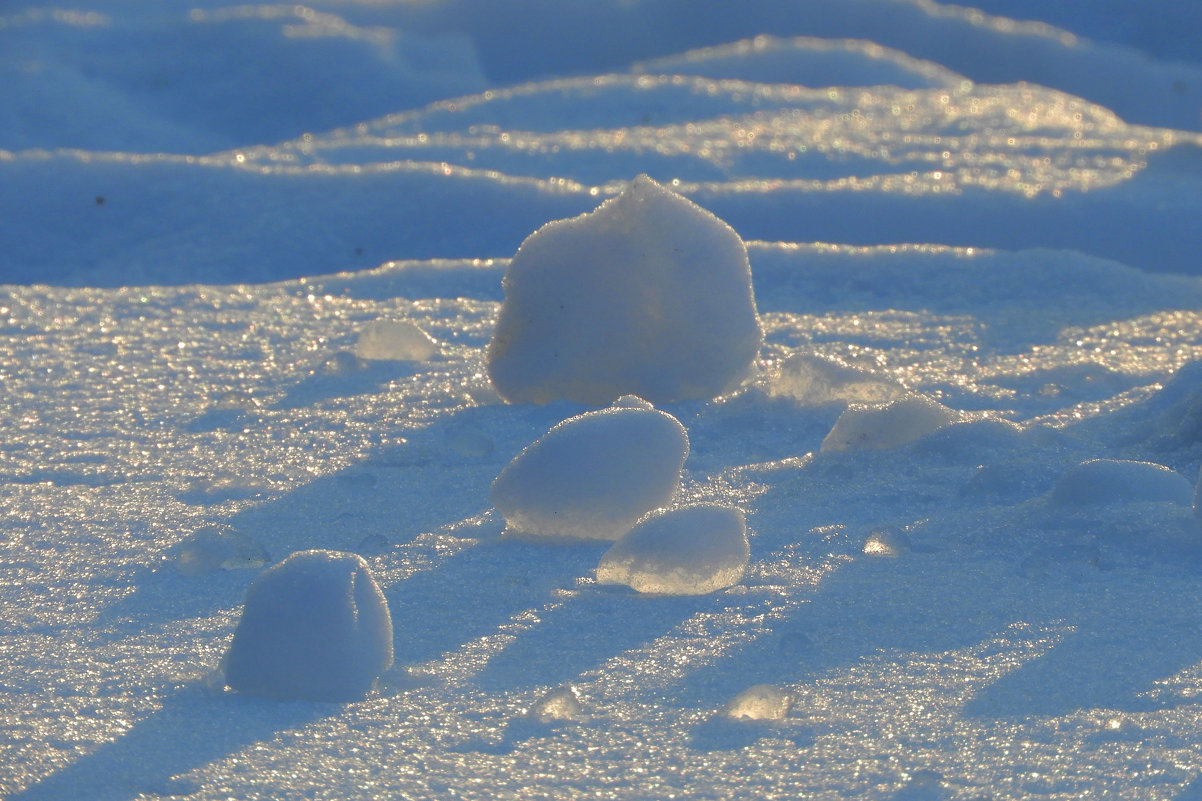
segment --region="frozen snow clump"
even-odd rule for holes
[[[746,248],[735,230],[711,213],[640,174],[621,195],[608,200],[591,213],[548,223],[527,238],[512,259],[504,278],[505,299],[488,352],[488,369],[495,389],[509,402],[545,403],[559,398],[601,406],[624,394],[635,394],[656,403],[716,397],[742,379],[762,342]]]
[[[779,373],[769,385],[769,394],[773,397],[786,397],[808,406],[887,403],[901,398],[908,390],[890,377],[878,375],[847,364],[841,361],[809,353],[797,353],[783,362]]]
[[[719,504],[698,504],[672,509],[659,510],[647,516],[610,548],[602,558],[596,570],[597,581],[602,584],[628,585],[638,592],[666,595],[698,595],[712,592],[734,585],[742,579],[749,560],[749,546],[744,516],[740,509]]]
[[[1052,491],[1051,500],[1053,504],[1064,506],[1093,505],[1132,502],[1169,502],[1189,507],[1193,502],[1194,488],[1187,479],[1166,466],[1150,462],[1107,459],[1094,459],[1071,467],[1062,474]]]
[[[371,690],[376,679],[393,664],[393,631],[388,606],[365,561],[355,554],[314,549],[295,553],[261,573],[249,587],[242,615],[221,667],[229,686],[239,692],[276,698],[340,702],[359,699]]]
[[[582,708],[579,696],[575,688],[569,685],[565,685],[547,692],[536,701],[529,711],[529,716],[544,724],[564,721],[579,720],[582,716]]]
[[[778,686],[770,684],[754,685],[741,692],[727,704],[723,711],[726,716],[733,720],[764,721],[775,721],[784,719],[788,714],[792,701],[791,695]]]
[[[261,567],[269,562],[269,555],[261,544],[229,526],[213,524],[200,527],[189,537],[182,542],[176,551],[175,560],[178,570],[185,575],[196,576],[222,569],[228,570]]]
[[[949,424],[964,420],[963,415],[925,396],[912,394],[885,404],[851,405],[840,416],[820,446],[821,452],[866,449],[888,449],[916,440]]]
[[[417,325],[408,321],[377,320],[365,326],[361,331],[355,346],[355,354],[358,358],[366,360],[426,361],[439,353],[439,347],[430,336]]]
[[[909,536],[903,531],[889,527],[875,529],[870,533],[862,547],[862,553],[867,556],[884,557],[897,557],[910,550],[912,546]]]
[[[628,531],[646,512],[671,502],[680,485],[681,471],[689,449],[687,433],[677,419],[638,399],[622,398],[612,406],[564,420],[518,454],[492,483],[492,504],[505,517],[507,534],[525,538],[614,540]]]

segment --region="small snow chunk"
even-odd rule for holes
[[[366,360],[426,361],[439,353],[438,344],[424,331],[414,323],[407,321],[377,320],[364,327],[360,333],[353,352],[358,358]]]
[[[862,549],[863,554],[868,556],[889,557],[898,557],[903,553],[910,550],[912,546],[909,536],[903,531],[891,528],[878,528],[871,532],[865,542]]]
[[[709,212],[640,174],[620,195],[579,217],[549,222],[527,238],[514,256],[504,277],[505,298],[488,353],[488,370],[495,388],[508,402],[546,403],[559,398],[599,406],[631,392],[656,404],[686,399],[711,399],[740,382],[758,352],[763,336],[755,305],[747,250],[735,230]]]
[[[806,406],[889,403],[907,394],[906,388],[890,377],[877,375],[837,360],[813,354],[798,353],[785,360],[781,365],[779,373],[769,385],[769,395],[773,397],[786,397]]]
[[[792,703],[792,696],[780,687],[770,684],[759,684],[751,687],[741,692],[727,704],[723,711],[726,716],[733,720],[758,721],[778,721],[787,717]]]
[[[1066,470],[1057,482],[1052,492],[1051,503],[1060,506],[1076,506],[1134,502],[1169,502],[1189,507],[1193,502],[1194,487],[1182,476],[1166,466],[1149,462],[1108,459],[1096,459],[1081,463]]]
[[[175,560],[178,570],[185,575],[196,576],[222,569],[228,570],[261,567],[269,562],[270,557],[262,545],[231,527],[220,525],[208,525],[201,527],[181,543],[176,552]]]
[[[492,485],[492,503],[507,521],[506,534],[527,538],[615,540],[627,532],[648,511],[669,504],[680,486],[681,472],[689,447],[685,428],[670,414],[642,406],[617,405],[564,420],[513,458]]]
[[[912,394],[885,404],[851,405],[840,416],[820,446],[821,452],[867,449],[888,449],[916,440],[941,428],[964,419],[961,414],[925,396]]]
[[[361,699],[393,662],[393,632],[388,606],[365,561],[357,555],[333,551],[315,550],[298,552],[261,573],[248,589],[244,609],[222,667],[228,686],[240,692],[276,698],[340,702]]]
[[[582,716],[582,708],[579,695],[574,687],[567,685],[550,691],[540,697],[530,709],[529,716],[543,724],[548,724],[558,722],[579,720]]]
[[[603,556],[596,570],[597,581],[602,584],[628,585],[638,592],[666,595],[701,595],[729,587],[742,580],[749,560],[749,546],[744,516],[740,509],[719,504],[698,504],[679,508],[658,510],[644,518]]]

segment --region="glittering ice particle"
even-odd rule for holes
[[[504,278],[505,299],[488,353],[488,369],[495,389],[509,402],[543,403],[561,398],[601,406],[624,394],[634,394],[656,403],[712,398],[731,388],[745,375],[763,340],[756,309],[746,248],[735,230],[712,214],[641,174],[619,195],[580,217],[548,223],[527,238],[513,258]]]
[[[709,593],[734,585],[742,579],[749,560],[749,545],[743,512],[737,508],[716,504],[698,504],[679,508],[660,510],[649,515],[618,541],[602,558],[596,570],[597,581],[602,584],[626,585],[642,593],[669,595],[696,595]]]
[[[342,702],[360,699],[372,689],[375,681],[393,662],[393,632],[389,610],[382,593],[361,556],[333,551],[314,550],[298,552],[261,573],[248,589],[244,609],[222,667],[228,685],[239,692],[276,698]]]
[[[492,501],[507,523],[506,534],[523,538],[615,540],[629,530],[646,512],[671,502],[680,485],[681,471],[689,449],[687,433],[677,419],[636,398],[623,398],[609,408],[565,419],[520,453],[499,475],[492,486]]]

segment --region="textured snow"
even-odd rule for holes
[[[899,399],[907,393],[906,389],[896,381],[847,364],[839,360],[806,353],[796,353],[781,364],[779,375],[771,383],[769,391],[772,396],[787,397],[805,405],[885,404]]]
[[[626,585],[641,593],[669,595],[701,595],[729,587],[742,579],[749,560],[748,536],[743,512],[738,508],[716,504],[696,504],[653,512],[641,520],[603,555],[596,569],[598,583]]]
[[[504,278],[505,298],[489,350],[489,373],[498,392],[510,402],[546,403],[560,398],[599,406],[631,393],[655,403],[712,398],[735,386],[744,377],[762,342],[746,249],[737,233],[713,215],[641,174],[621,194],[581,217],[548,223],[525,240],[510,263]]]
[[[311,550],[294,553],[257,576],[247,591],[244,607],[221,667],[229,687],[241,692],[275,698],[326,701],[348,701],[361,699],[393,661],[393,628],[387,603],[366,562],[357,555],[331,551]]]
[[[505,519],[507,533],[524,538],[616,540],[628,531],[646,512],[669,503],[680,489],[681,471],[689,450],[688,434],[676,418],[636,398],[624,397],[608,408],[565,419],[519,453],[496,478],[491,491],[492,502]]]
[[[1202,274],[1197,245],[1202,202],[1199,6],[1174,0],[980,0],[965,7],[924,0],[751,0],[735,3],[489,0],[272,6],[204,0],[182,6],[84,0],[65,7],[11,0],[0,11],[0,796],[13,799],[614,799],[1196,799],[1202,792],[1202,646],[1193,633],[1202,614],[1202,527],[1163,468],[1119,468],[1125,483],[1107,504],[1052,502],[1060,478],[1095,459],[1164,466],[1189,482],[1202,466]],[[687,428],[690,447],[671,504],[719,504],[745,511],[751,555],[738,584],[703,596],[649,596],[595,580],[604,542],[558,547],[506,536],[489,488],[514,455],[583,406],[505,403],[489,379],[487,360],[511,255],[540,226],[590,212],[642,174],[720,217],[745,241],[763,340],[742,383],[719,396],[658,404]],[[218,669],[262,560],[312,548],[358,554],[369,567],[391,615],[396,663],[352,704],[273,699],[227,690]],[[898,447],[818,453],[848,399],[812,405],[790,395],[784,365],[844,365],[935,400],[965,418]],[[361,334],[378,321],[410,321],[439,345],[427,360],[368,359],[355,353]],[[730,700],[770,687],[791,703],[780,719],[729,718]]]

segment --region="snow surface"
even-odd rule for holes
[[[728,799],[1202,799],[1202,662],[1199,521],[1180,493],[1202,466],[1202,76],[1197,4],[1175,0],[978,0],[973,8],[922,0],[761,0],[705,6],[690,0],[319,1],[307,6],[81,0],[69,6],[10,0],[0,11],[0,797],[15,799]],[[605,543],[556,545],[507,537],[489,488],[513,457],[561,421],[592,411],[572,401],[506,404],[489,380],[487,352],[504,298],[502,279],[522,241],[547,223],[589,213],[641,174],[712,212],[745,240],[763,339],[744,382],[721,396],[661,404],[689,433],[676,504],[720,504],[746,512],[750,558],[740,583],[704,596],[650,597],[595,582]],[[279,701],[227,690],[216,672],[236,630],[248,588],[266,565],[310,548],[359,554],[376,580],[391,615],[396,662],[360,702]],[[927,397],[961,420],[889,448],[818,452],[847,402],[862,403],[865,377]],[[1097,459],[1163,466],[1116,468],[1127,495],[1105,504],[1054,501],[1062,477]],[[411,322],[439,345],[425,360],[357,356],[360,334],[383,321]],[[798,364],[821,365],[829,403],[799,395]]]

